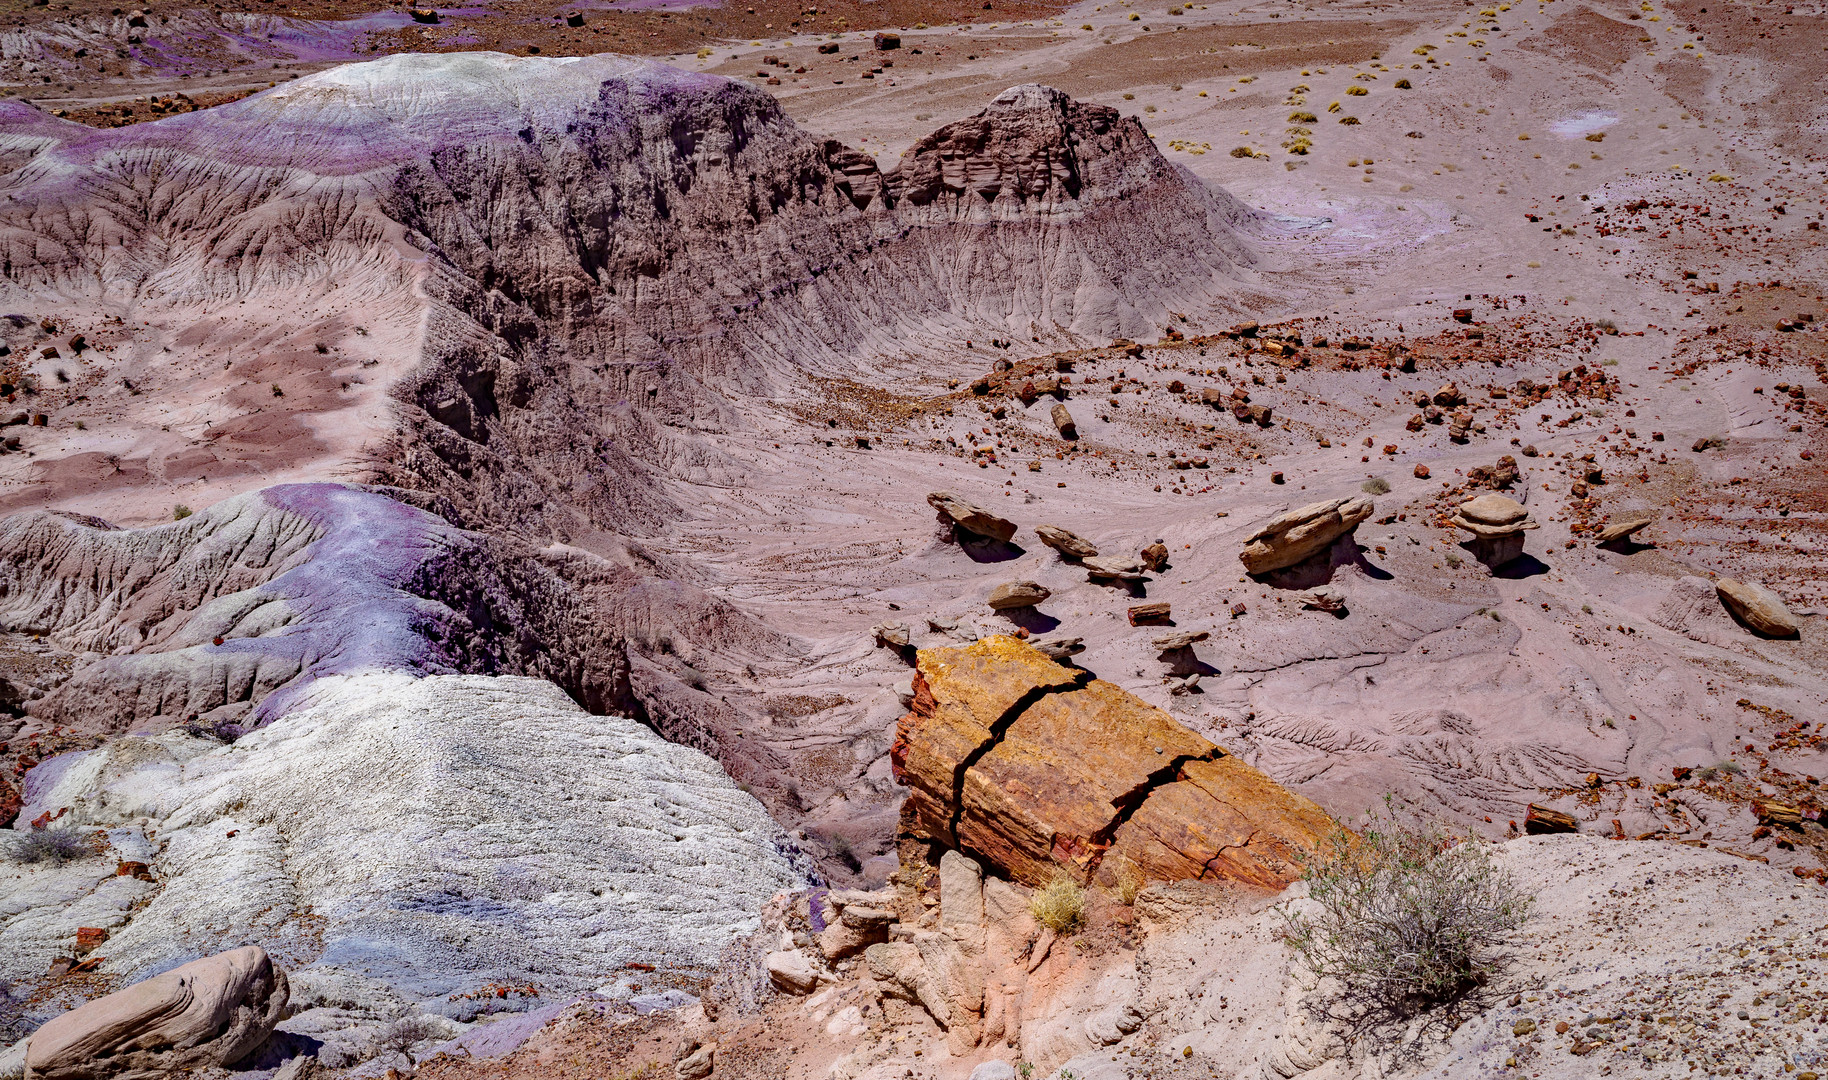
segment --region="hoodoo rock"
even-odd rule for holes
[[[1012,539],[1018,528],[1015,524],[951,493],[942,491],[930,493],[927,497],[928,502],[937,512],[941,520],[952,525],[958,530],[988,539],[1006,543]]]
[[[1758,634],[1774,638],[1796,637],[1800,632],[1801,623],[1776,594],[1756,583],[1723,578],[1715,582],[1716,591],[1724,607],[1737,619]]]
[[[892,754],[896,775],[910,789],[902,820],[911,834],[982,854],[1019,881],[1041,884],[1063,869],[1084,879],[1110,851],[1120,852],[1154,880],[1229,879],[1277,889],[1297,877],[1296,854],[1313,848],[1334,826],[1325,812],[1140,699],[1084,671],[1064,667],[1014,638],[997,635],[963,647],[922,650],[917,657],[913,709],[901,720]]]
[[[1342,498],[1312,504],[1277,515],[1248,538],[1240,557],[1248,573],[1259,574],[1295,565],[1328,549],[1336,540],[1354,531],[1357,525],[1372,515],[1376,506],[1371,500],[1359,498]]]
[[[259,946],[247,946],[186,964],[83,1005],[44,1024],[31,1036],[26,1055],[26,1075],[33,1080],[99,1080],[103,1078],[152,1076],[229,1065],[259,1047],[282,1018],[290,996],[286,976]]]
[[[1451,520],[1453,525],[1474,535],[1468,546],[1477,559],[1491,567],[1503,566],[1521,556],[1523,552],[1523,532],[1539,528],[1522,504],[1503,495],[1486,494],[1468,501],[1458,508]]]
[[[1070,558],[1081,559],[1095,557],[1099,554],[1097,547],[1089,541],[1063,528],[1051,525],[1040,525],[1035,528],[1036,533],[1043,543]]]

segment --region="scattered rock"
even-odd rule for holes
[[[1209,631],[1193,631],[1189,630],[1158,636],[1152,639],[1152,646],[1160,652],[1171,652],[1190,647],[1194,644],[1209,639],[1210,635]]]
[[[942,521],[953,525],[955,529],[1000,542],[1009,542],[1017,530],[1015,524],[949,492],[932,492],[927,497],[927,501],[934,507]]]
[[[910,626],[903,622],[884,622],[873,627],[872,632],[876,641],[879,645],[897,648],[907,648],[912,642],[912,631]]]
[[[998,636],[964,647],[923,650],[916,661],[920,691],[914,709],[901,720],[891,756],[897,778],[910,789],[903,818],[912,834],[978,853],[1021,882],[1043,884],[1062,868],[1085,879],[1108,850],[1116,849],[1155,879],[1232,879],[1278,889],[1299,875],[1295,854],[1312,848],[1333,826],[1324,812],[1136,697],[1085,672],[1063,668],[1014,638]],[[879,953],[894,942],[867,950],[875,972]]]
[[[1007,1062],[996,1060],[985,1062],[975,1067],[970,1074],[968,1080],[1015,1080],[1016,1074],[1015,1068]]]
[[[1452,407],[1464,404],[1466,399],[1455,383],[1450,381],[1439,388],[1434,392],[1431,398],[1433,404],[1440,407]]]
[[[1538,806],[1532,802],[1528,807],[1525,822],[1525,832],[1529,834],[1569,833],[1578,831],[1578,822],[1574,817],[1566,813]]]
[[[1413,473],[1414,477],[1418,479],[1428,479],[1431,475],[1428,466],[1419,463],[1414,466]]]
[[[1721,577],[1715,584],[1716,592],[1723,606],[1737,619],[1758,634],[1773,638],[1795,637],[1800,633],[1801,623],[1776,594],[1756,583]]]
[[[1170,620],[1171,606],[1169,602],[1159,601],[1128,607],[1128,616],[1130,624],[1134,626],[1166,622]]]
[[[1239,558],[1249,573],[1259,574],[1292,566],[1327,550],[1336,540],[1352,532],[1358,524],[1372,515],[1376,506],[1370,499],[1342,498],[1312,504],[1277,515],[1248,538]]]
[[[1017,581],[1001,584],[993,590],[988,599],[988,605],[994,610],[999,611],[1036,606],[1046,601],[1051,595],[1051,591],[1032,581]]]
[[[712,1074],[714,1067],[714,1058],[718,1045],[713,1042],[699,1046],[678,1059],[674,1069],[677,1080],[703,1080]]]
[[[191,962],[88,1003],[52,1019],[33,1033],[27,1048],[27,1075],[37,1080],[91,1080],[119,1076],[149,1076],[225,1066],[238,1061],[264,1042],[282,1017],[290,994],[285,974],[259,946],[247,946]]]
[[[1346,605],[1346,598],[1342,590],[1330,584],[1319,586],[1303,596],[1304,607],[1329,613],[1335,613],[1344,609]]]
[[[1082,637],[1062,637],[1037,640],[1030,643],[1032,647],[1052,660],[1062,660],[1085,651]]]
[[[1050,413],[1051,419],[1061,438],[1068,440],[1076,440],[1078,436],[1075,422],[1068,409],[1064,404],[1056,402],[1052,407]]]
[[[1082,564],[1092,579],[1142,580],[1145,576],[1145,568],[1140,561],[1121,556],[1096,556],[1082,560]]]
[[[1069,558],[1080,559],[1096,557],[1099,551],[1091,542],[1063,528],[1051,525],[1041,525],[1036,527],[1035,531],[1043,543]]]
[[[765,959],[765,966],[773,985],[785,992],[795,994],[809,994],[818,986],[819,974],[807,956],[798,950],[783,950],[769,953]]]
[[[1656,521],[1658,517],[1654,513],[1609,524],[1597,534],[1596,543],[1607,544],[1615,543],[1630,537]]]
[[[1139,558],[1149,571],[1158,573],[1168,565],[1169,552],[1162,540],[1158,539],[1155,542],[1143,548],[1139,554]]]

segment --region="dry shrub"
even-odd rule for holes
[[[1030,913],[1040,924],[1058,935],[1071,933],[1083,924],[1085,909],[1085,888],[1064,871],[1059,871],[1048,883],[1035,891],[1030,898]]]
[[[1386,813],[1356,838],[1342,828],[1302,864],[1311,904],[1299,911],[1284,908],[1285,939],[1305,967],[1317,977],[1336,979],[1344,988],[1343,1005],[1348,1018],[1367,1029],[1402,1021],[1464,997],[1490,982],[1509,960],[1508,945],[1528,917],[1534,899],[1493,858],[1493,845],[1474,836],[1457,834],[1437,823],[1403,824]]]

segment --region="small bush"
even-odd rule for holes
[[[1302,111],[1296,111],[1290,113],[1287,119],[1289,123],[1309,124],[1318,122],[1316,115],[1310,112]]]
[[[192,509],[183,504],[178,504],[173,507],[173,520],[182,520],[193,515]]]
[[[1147,883],[1147,878],[1139,867],[1132,860],[1116,852],[1109,861],[1113,880],[1113,893],[1125,906],[1133,906],[1138,895]]]
[[[1380,495],[1389,493],[1392,489],[1390,484],[1385,478],[1375,477],[1364,481],[1361,485],[1361,491],[1367,494]]]
[[[99,855],[98,833],[74,828],[34,828],[22,834],[20,842],[15,846],[14,857],[19,863],[34,864],[44,862],[65,863]]]
[[[446,1028],[436,1018],[423,1014],[411,1014],[395,1019],[378,1031],[374,1037],[373,1044],[378,1053],[400,1053],[415,1063],[411,1052],[413,1047],[432,1039],[443,1038],[447,1033]]]
[[[1412,89],[1412,84],[1408,78],[1403,78],[1393,84],[1394,88],[1403,89]]]
[[[1450,569],[1458,569],[1462,564],[1462,559],[1457,555],[1449,553],[1445,557],[1445,562]]]
[[[1338,123],[1349,126],[1356,126],[1360,124],[1359,118],[1352,116],[1344,116],[1338,119]]]
[[[1030,913],[1040,924],[1059,935],[1071,933],[1082,925],[1085,911],[1085,890],[1080,884],[1062,870],[1047,884],[1033,893],[1030,902]]]
[[[1360,86],[1351,86],[1346,89],[1345,93],[1349,96],[1366,96],[1369,92],[1367,88]]]
[[[1319,852],[1301,860],[1313,910],[1297,913],[1285,907],[1285,939],[1303,965],[1316,977],[1337,979],[1343,987],[1347,1017],[1366,1031],[1414,1016],[1463,997],[1491,980],[1507,963],[1506,946],[1528,917],[1534,898],[1494,862],[1492,845],[1476,837],[1458,835],[1435,823],[1402,824],[1386,813],[1357,837],[1340,828]]]

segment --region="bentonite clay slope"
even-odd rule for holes
[[[901,722],[893,754],[897,775],[910,788],[904,816],[914,834],[981,854],[1020,880],[1038,885],[1062,869],[1088,875],[1114,849],[1152,878],[1235,880],[1278,889],[1296,878],[1296,854],[1311,849],[1335,826],[1326,813],[1131,694],[1082,670],[1067,668],[1014,638],[996,635],[965,647],[922,650],[918,653],[912,710]]]
[[[381,670],[440,673],[533,674],[551,678],[592,711],[628,710],[633,704],[621,635],[592,614],[578,592],[534,553],[496,538],[458,530],[432,514],[371,491],[337,484],[285,485],[229,499],[181,521],[143,530],[104,529],[41,511],[0,520],[0,629],[40,633],[75,653],[106,653],[28,707],[33,715],[90,733],[163,728],[186,720],[254,726],[282,714],[310,681],[323,675]]]
[[[449,1013],[461,1008],[437,1002],[481,1001],[485,984],[539,985],[546,994],[587,992],[629,972],[629,961],[691,972],[710,967],[727,941],[754,928],[761,905],[780,890],[806,885],[796,854],[762,806],[701,752],[666,742],[634,719],[587,714],[550,683],[528,678],[395,672],[332,675],[315,681],[286,715],[228,746],[178,732],[120,737],[102,748],[56,759],[30,774],[25,814],[63,811],[57,828],[108,828],[111,856],[18,863],[11,844],[0,851],[0,979],[30,985],[69,949],[80,925],[106,929],[104,973],[132,979],[247,941],[257,941],[307,975],[338,971]],[[115,874],[117,858],[146,864],[138,877]]]
[[[453,54],[402,57],[330,70],[220,108],[105,132],[56,121],[20,103],[0,110],[0,148],[19,166],[1,182],[0,237],[10,306],[56,292],[65,317],[129,315],[164,334],[171,351],[144,348],[136,329],[109,330],[112,354],[95,347],[62,365],[77,370],[68,389],[41,373],[54,423],[138,408],[111,370],[133,351],[138,381],[201,403],[232,384],[235,417],[192,407],[180,432],[144,431],[144,440],[197,459],[272,446],[303,389],[275,401],[255,394],[271,377],[255,358],[226,352],[302,308],[314,314],[318,349],[302,344],[292,373],[312,368],[311,411],[336,415],[286,441],[291,458],[373,470],[376,446],[404,425],[416,435],[389,458],[389,480],[448,494],[461,519],[548,534],[650,532],[679,509],[665,482],[732,483],[742,467],[681,429],[720,430],[739,424],[736,396],[799,393],[807,370],[857,374],[863,354],[905,355],[994,329],[1057,340],[1153,332],[1180,312],[1220,305],[1255,258],[1237,230],[1253,213],[1163,159],[1136,120],[1041,87],[1018,87],[912,149],[901,167],[883,176],[866,158],[800,131],[770,96],[731,81],[613,56],[559,59]],[[85,440],[63,434],[27,470],[42,481]],[[391,378],[405,415],[393,417],[362,385]],[[405,345],[361,368],[373,340],[385,335]]]

